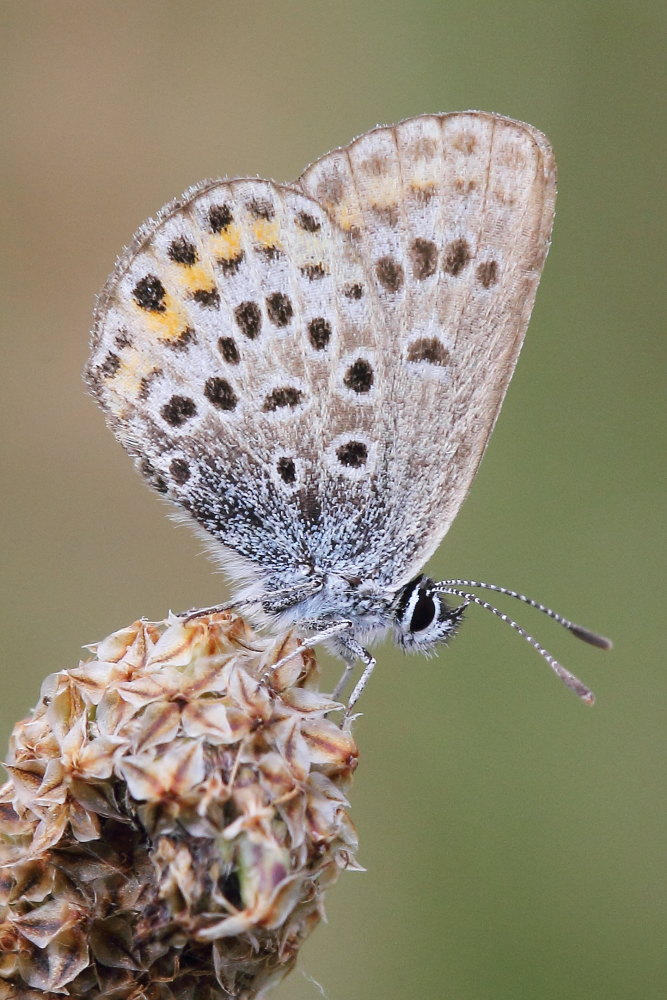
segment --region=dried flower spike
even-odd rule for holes
[[[303,941],[323,916],[323,894],[342,868],[355,868],[356,839],[344,793],[357,763],[357,750],[350,733],[326,717],[340,706],[317,689],[317,667],[312,651],[298,651],[273,672],[270,667],[297,648],[294,638],[261,639],[237,616],[226,612],[187,622],[174,618],[159,624],[136,623],[93,646],[94,659],[46,678],[37,707],[13,732],[7,768],[11,777],[0,793],[0,999],[43,1000],[44,996],[133,1000],[208,1000],[225,996],[242,1000],[260,997],[292,968]]]

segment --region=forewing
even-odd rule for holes
[[[366,272],[364,286],[377,303],[377,345],[391,381],[383,403],[393,418],[379,465],[385,469],[384,530],[378,520],[375,542],[379,574],[396,585],[408,580],[432,553],[450,525],[471,484],[496,419],[519,354],[549,244],[555,200],[555,162],[546,137],[528,125],[486,113],[470,112],[419,117],[370,132],[313,164],[300,178],[301,189],[322,204],[355,247]]]
[[[388,373],[375,365],[374,344],[381,331],[369,312],[374,300],[362,294],[366,277],[355,247],[321,207],[297,190],[256,179],[199,184],[141,228],[119,262],[99,300],[86,380],[104,410],[111,428],[153,487],[189,512],[214,537],[268,572],[283,571],[337,557],[342,539],[354,536],[353,521],[363,517],[369,490],[368,470],[376,465],[380,427],[388,412],[381,391],[389,385]]]

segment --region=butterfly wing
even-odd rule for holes
[[[86,379],[114,432],[154,488],[182,507],[213,537],[264,575],[286,581],[303,564],[399,585],[429,556],[450,524],[473,478],[516,362],[548,244],[553,209],[554,170],[546,140],[529,127],[487,114],[424,116],[370,133],[312,165],[293,188],[258,180],[217,181],[198,185],[140,229],[100,295]]]
[[[468,491],[492,431],[520,351],[549,244],[556,191],[555,161],[546,137],[528,125],[492,114],[472,112],[417,117],[388,128],[378,128],[316,162],[301,176],[300,187],[323,205],[356,247],[378,305],[382,325],[381,350],[391,361],[385,404],[394,418],[385,442],[387,501],[385,532],[375,543],[381,570],[393,584],[405,583],[433,552],[450,525]]]
[[[369,490],[365,473],[377,451],[378,423],[387,412],[381,392],[388,380],[368,368],[374,339],[382,329],[371,321],[370,300],[360,293],[366,277],[354,246],[321,206],[297,190],[259,180],[208,182],[195,187],[142,227],[119,261],[99,299],[85,380],[105,412],[109,425],[151,485],[190,514],[196,523],[238,556],[269,574],[291,573],[300,565],[323,564],[345,537],[353,535],[352,522],[361,518]]]

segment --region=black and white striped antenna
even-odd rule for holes
[[[565,628],[578,638],[600,649],[609,650],[613,645],[610,639],[576,624],[550,608],[516,591],[500,586],[479,581],[453,579],[436,582],[432,588],[434,592],[456,596],[468,603],[473,603],[491,612],[512,628],[540,654],[559,678],[587,704],[593,704],[595,700],[593,692],[574,675],[564,667],[531,635],[511,617],[470,591],[469,588],[489,590],[518,600],[532,607],[546,615]]]

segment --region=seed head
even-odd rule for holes
[[[302,943],[323,916],[323,893],[344,868],[358,868],[353,856],[357,844],[344,793],[357,763],[357,749],[347,726],[342,729],[327,716],[342,707],[318,690],[316,659],[290,636],[262,640],[236,615],[225,613],[187,621],[176,618],[157,624],[137,622],[91,647],[94,657],[75,669],[48,676],[33,714],[14,728],[7,765],[10,779],[0,791],[0,1000],[68,997],[131,1000],[212,1000],[222,995],[241,1000],[260,997],[292,968]]]

